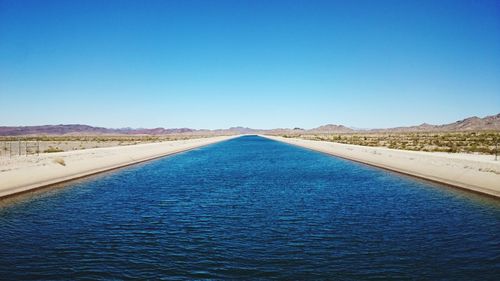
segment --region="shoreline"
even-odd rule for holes
[[[27,157],[23,156],[6,160],[8,164],[0,166],[0,200],[9,197],[61,183],[132,165],[183,152],[231,139],[239,136],[219,136],[213,137],[163,142],[89,149],[73,151],[35,155]]]
[[[398,150],[380,147],[373,147],[345,144],[323,141],[318,141],[263,135],[261,136],[273,140],[278,141],[349,160],[419,178],[443,184],[500,199],[500,161],[487,160],[490,157],[483,155],[467,155],[427,152]]]

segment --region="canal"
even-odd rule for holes
[[[500,276],[500,203],[492,199],[307,150],[255,136],[246,136],[77,181],[5,204],[0,207],[0,280],[155,279],[335,279],[339,280],[394,279],[498,280]]]

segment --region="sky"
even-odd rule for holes
[[[380,128],[428,123],[435,124],[447,123],[472,116],[484,116],[500,113],[500,1],[421,0],[409,1],[346,1],[243,1],[187,0],[99,1],[0,0],[0,125],[84,124],[116,128],[129,127],[181,127],[213,129],[240,126],[265,129],[283,127],[311,128],[330,123],[359,128]]]

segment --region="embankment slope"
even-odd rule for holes
[[[37,155],[25,156],[17,156],[10,159],[1,159],[0,172],[0,197],[4,197],[50,185],[87,176],[137,163],[196,148],[227,140],[237,136],[220,136],[214,137],[143,144],[80,150],[56,153],[49,153]]]
[[[494,161],[494,156],[484,155],[461,154],[409,151],[377,147],[372,147],[344,144],[322,141],[316,141],[293,138],[286,138],[266,135],[264,137],[321,152],[359,162],[418,177],[446,184],[468,190],[500,198],[500,161]]]

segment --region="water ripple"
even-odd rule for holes
[[[378,280],[397,279],[498,280],[500,275],[500,207],[497,201],[374,168],[256,137],[243,137],[73,183],[64,188],[51,191],[46,194],[0,207],[0,280],[101,280],[105,279],[136,280],[152,279],[167,280],[202,279],[299,279]]]

